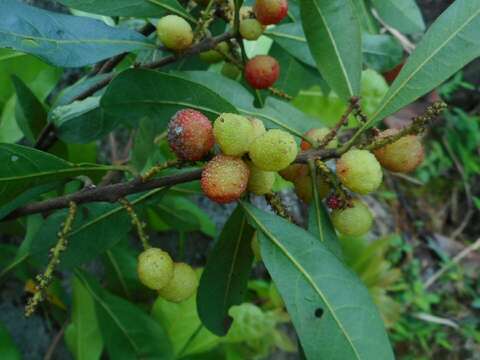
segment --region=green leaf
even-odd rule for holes
[[[480,55],[480,0],[457,0],[435,21],[411,55],[385,96],[381,104],[366,126],[370,126],[401,109],[440,84],[467,64]]]
[[[67,6],[90,13],[114,16],[137,17],[159,17],[165,15],[166,12],[175,13],[180,16],[189,17],[189,15],[181,5],[175,0],[93,0],[89,1],[81,0],[59,0],[59,2]]]
[[[189,72],[183,72],[179,75],[197,83],[202,84],[217,93],[222,94],[223,97],[232,103],[241,114],[258,118],[265,122],[266,128],[280,128],[300,137],[308,130],[319,125],[318,121],[304,114],[289,103],[270,97],[267,98],[263,108],[257,108],[253,105],[254,99],[252,95],[241,85],[237,82],[212,72],[198,71],[191,71]]]
[[[311,176],[312,182],[313,195],[312,203],[309,208],[308,215],[308,232],[309,232],[323,243],[330,251],[340,259],[343,257],[341,247],[335,230],[331,222],[328,212],[322,202],[318,192],[316,174],[312,172],[315,176]]]
[[[16,105],[16,96],[14,95],[4,104],[3,111],[0,118],[0,142],[7,143],[15,143],[23,138],[23,133],[19,127],[16,121],[15,113]]]
[[[185,79],[178,76],[150,70],[133,69],[123,72],[112,81],[101,100],[101,106],[107,113],[135,124],[143,117],[148,116],[165,123],[165,127],[173,114],[177,111],[186,107],[195,109],[200,111],[213,120],[222,112],[236,112],[235,108],[221,96],[204,86]]]
[[[376,21],[370,11],[369,3],[366,2],[370,0],[352,0],[356,10],[360,22],[363,30],[371,34],[375,34],[378,33],[378,25]]]
[[[3,205],[10,201],[23,192],[35,186],[62,179],[71,178],[75,176],[104,173],[113,167],[94,164],[89,164],[75,165],[48,153],[24,146],[12,144],[0,144],[0,162],[2,166],[0,169],[0,205]]]
[[[372,5],[377,11],[381,19],[391,26],[403,33],[408,34],[421,32],[425,30],[425,24],[420,10],[415,0],[372,0]]]
[[[50,112],[50,121],[55,124],[57,131],[56,133],[60,139],[68,143],[86,144],[92,141],[100,139],[113,130],[118,124],[118,119],[107,114],[99,105],[100,101],[100,97],[90,97],[81,101],[76,101],[70,104],[57,107]]]
[[[364,61],[367,66],[379,72],[384,72],[392,69],[402,61],[403,57],[403,48],[392,36],[386,35],[373,35],[364,33],[363,36],[362,42]]]
[[[108,74],[100,74],[95,76],[89,77],[85,77],[81,79],[71,86],[66,88],[59,94],[54,103],[54,107],[71,104],[75,99],[77,97],[88,89],[110,77],[112,75],[107,73]],[[104,92],[104,88],[92,95],[97,96]]]
[[[0,351],[2,355],[2,360],[20,360],[22,357],[20,352],[16,346],[12,338],[5,327],[1,322],[0,325]]]
[[[188,299],[180,303],[172,303],[160,297],[157,298],[152,308],[152,315],[159,323],[163,325],[172,343],[175,358],[181,359],[185,356],[205,352],[210,350],[218,344],[220,339],[205,328],[201,322],[197,312],[196,297],[193,296]]]
[[[78,67],[95,63],[106,58],[129,51],[156,47],[143,36],[135,31],[124,28],[116,28],[110,27],[100,21],[84,17],[78,17],[50,12],[26,5],[15,0],[1,0],[0,5],[0,11],[3,15],[0,19],[0,46],[7,47],[35,55],[52,64],[64,67]]]
[[[12,79],[17,95],[16,110],[16,115],[17,123],[26,138],[32,143],[34,143],[38,135],[39,135],[46,123],[47,117],[47,113],[43,105],[30,89],[21,79],[14,75]]]
[[[75,275],[72,280],[73,284],[73,297],[72,320],[67,329],[65,335],[67,345],[74,356],[75,360],[95,360],[100,358],[103,350],[103,340],[101,336],[98,322],[95,311],[95,303],[93,297],[82,282]]]
[[[263,260],[285,302],[307,358],[312,360],[321,359],[337,360],[358,359],[395,359],[381,319],[373,303],[367,290],[357,277],[320,242],[307,232],[273,214],[262,211],[247,203],[241,203],[251,222],[257,228]]]
[[[359,21],[354,12],[351,0],[300,0],[301,8],[302,23],[309,47],[322,76],[333,90],[342,98],[346,100],[352,96],[360,94],[360,80],[362,65],[361,38],[361,30]]]
[[[269,55],[273,56],[278,61],[281,69],[279,78],[274,85],[289,95],[294,97],[298,95],[299,91],[324,82],[317,70],[299,61],[288,52],[278,45],[274,43],[270,50]]]
[[[95,302],[96,313],[101,332],[109,358],[118,360],[147,359],[169,360],[173,358],[172,347],[168,338],[163,328],[151,317],[143,311],[131,303],[119,297],[113,295],[102,289],[95,279],[88,274],[76,269],[75,274],[93,298]]]
[[[296,22],[292,23],[289,23],[276,26],[266,31],[265,34],[269,36],[291,55],[309,66],[316,67],[315,59],[313,57],[308,46],[303,29],[300,22]]]
[[[253,254],[251,248],[251,241],[253,234],[253,229],[247,222],[243,210],[238,206],[226,223],[214,248],[208,258],[207,264],[201,278],[197,296],[198,313],[205,327],[217,335],[222,336],[226,334],[231,324],[231,318],[228,314],[229,307],[242,303],[247,290],[247,284],[253,260]]]

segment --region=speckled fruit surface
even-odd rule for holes
[[[256,89],[263,89],[271,87],[274,83],[278,80],[280,72],[280,66],[276,60],[272,57],[267,55],[258,55],[248,61],[246,65],[244,70],[244,74],[245,78],[249,85]]]

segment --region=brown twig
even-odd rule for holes
[[[10,220],[30,214],[47,212],[58,209],[66,208],[70,202],[74,202],[78,205],[86,203],[97,202],[115,202],[124,197],[131,194],[142,192],[162,187],[166,187],[200,179],[201,173],[201,168],[191,171],[150,180],[146,182],[136,179],[128,182],[116,184],[79,191],[71,194],[39,202],[29,204],[23,207],[17,209],[2,220]]]

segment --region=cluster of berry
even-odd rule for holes
[[[210,199],[219,203],[226,203],[238,200],[246,190],[258,195],[270,193],[276,176],[274,172],[287,168],[297,157],[297,145],[293,136],[286,132],[278,129],[266,130],[264,124],[256,118],[247,118],[238,114],[226,113],[222,114],[217,118],[212,126],[207,117],[195,110],[187,109],[177,112],[171,119],[168,129],[168,141],[171,148],[181,160],[195,161],[203,159],[217,142],[221,152],[208,162],[202,173],[201,184],[203,191]]]
[[[139,255],[137,269],[139,280],[146,286],[151,289],[158,291],[160,297],[172,302],[181,302],[189,298],[195,293],[198,286],[198,280],[197,275],[190,265],[176,261],[175,264],[169,254],[161,249],[152,247],[144,251]]]
[[[267,25],[277,24],[287,15],[288,7],[287,0],[257,0],[254,5],[253,10],[247,7],[241,9],[241,20],[239,26],[239,33],[245,40],[257,40],[261,35]],[[176,15],[167,15],[160,19],[157,26],[157,33],[159,38],[165,47],[174,51],[183,51],[189,48],[194,42],[194,33],[189,23],[184,19]],[[245,79],[254,89],[265,89],[271,87],[278,79],[280,72],[280,67],[277,61],[273,57],[266,55],[258,55],[246,62],[243,70]],[[200,53],[200,58],[206,62],[211,63],[219,62],[226,59],[232,50],[227,42],[221,42],[213,49]],[[237,70],[236,65],[228,63],[225,74],[231,73],[236,74]]]

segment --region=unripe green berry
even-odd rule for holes
[[[250,157],[254,164],[260,169],[267,171],[278,171],[284,169],[294,161],[297,155],[298,151],[297,145],[292,135],[282,130],[275,129],[267,131],[267,132],[253,141],[250,148]]]
[[[159,290],[159,295],[165,299],[172,302],[179,303],[188,299],[195,293],[198,286],[198,280],[197,276],[195,272],[190,265],[183,263],[175,263],[173,270],[173,276],[170,281],[166,286]]]
[[[158,248],[149,248],[141,253],[138,258],[137,270],[139,279],[141,283],[150,288],[155,290],[159,290],[168,284],[172,278],[174,269],[173,262],[168,253]]]
[[[257,195],[264,195],[271,192],[273,185],[275,181],[275,172],[265,171],[258,168],[252,163],[248,162],[247,164],[250,170],[250,175],[247,188],[249,191]]]
[[[173,50],[183,50],[187,48],[192,44],[193,40],[193,32],[191,27],[189,23],[184,19],[176,15],[167,15],[160,19],[157,25],[157,33],[159,38],[164,45],[166,47]]]
[[[424,158],[424,149],[422,143],[417,135],[407,135],[392,143],[375,150],[374,153],[377,159],[384,168],[394,172],[408,173],[416,169],[422,162]],[[377,138],[382,138],[392,136],[396,134],[400,130],[393,129],[389,129],[382,132]]]
[[[251,19],[245,19],[240,22],[239,31],[242,37],[247,40],[256,40],[262,35],[264,28],[264,27],[258,20],[250,18]]]
[[[223,113],[214,121],[214,134],[216,141],[224,154],[234,156],[241,156],[247,152],[248,152],[253,136],[253,127],[250,121],[245,117],[237,114],[227,113]]]
[[[354,192],[361,194],[367,194],[376,190],[381,184],[383,176],[381,166],[373,154],[366,150],[352,149],[345,153],[341,157],[337,162],[336,171],[341,182],[349,189]]]
[[[352,206],[341,209],[334,210],[331,215],[332,222],[335,228],[342,234],[349,236],[359,236],[363,235],[369,231],[373,222],[373,217],[367,206],[359,200],[356,199],[352,201]]]
[[[217,63],[225,59],[223,54],[228,53],[229,49],[228,43],[224,42],[219,43],[214,49],[208,50],[200,53],[199,56],[202,61],[213,64],[213,63]]]
[[[311,129],[304,134],[304,136],[313,141],[315,146],[322,142],[323,138],[331,131],[327,128],[313,128],[315,129]],[[308,141],[304,140],[302,140],[301,145],[301,149],[304,151],[310,149],[312,146]],[[331,149],[333,149],[337,147],[338,143],[337,139],[333,139],[327,144],[326,148]]]

